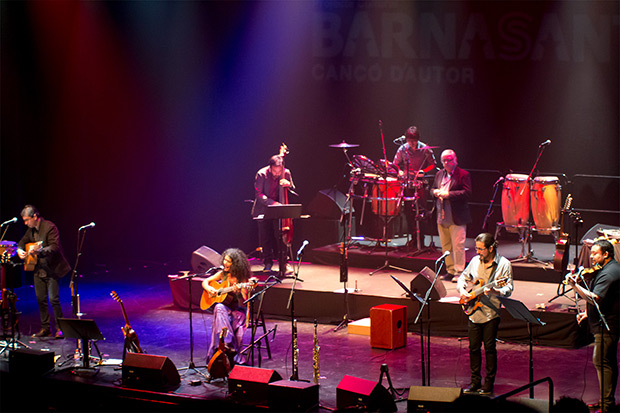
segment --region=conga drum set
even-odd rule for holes
[[[533,179],[524,174],[509,174],[504,177],[501,202],[503,222],[497,223],[496,238],[501,228],[505,228],[509,232],[518,233],[522,244],[521,256],[512,262],[523,261],[544,263],[532,258],[531,239],[533,232],[545,235],[553,235],[557,242],[559,234],[559,226],[561,203],[561,186],[558,178],[553,176],[539,176]],[[529,250],[525,253],[526,244]]]

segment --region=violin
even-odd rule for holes
[[[595,266],[590,268],[586,268],[580,267],[578,273],[569,273],[565,275],[565,279],[563,280],[563,284],[567,285],[571,282],[576,283],[580,281],[581,277],[587,282],[593,278],[594,276],[602,267],[600,264],[596,264]]]

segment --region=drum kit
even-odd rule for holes
[[[366,205],[370,204],[372,213],[383,220],[384,231],[383,238],[379,239],[378,243],[385,242],[387,247],[387,226],[390,221],[399,215],[406,201],[410,201],[418,224],[425,210],[420,203],[423,198],[421,193],[425,189],[425,182],[416,178],[409,180],[403,178],[400,173],[400,168],[395,164],[385,159],[381,159],[376,162],[363,155],[348,156],[347,149],[359,147],[359,144],[351,144],[343,141],[339,144],[329,145],[330,147],[343,149],[351,168],[349,192],[347,196],[347,200],[358,199],[363,200],[360,224],[363,224]]]
[[[504,179],[501,200],[503,222],[497,223],[495,235],[496,239],[501,228],[505,228],[508,232],[518,233],[522,244],[522,251],[520,257],[512,262],[522,261],[544,263],[532,258],[531,241],[532,233],[537,232],[543,235],[552,235],[557,239],[559,232],[559,226],[561,203],[561,186],[558,178],[553,176],[539,176],[532,179],[526,174],[507,174]],[[528,243],[528,250],[526,255],[525,248]],[[533,221],[533,226],[530,218],[530,210]]]

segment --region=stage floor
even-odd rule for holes
[[[192,369],[182,369],[192,362],[204,373],[206,349],[210,336],[211,314],[203,311],[194,312],[190,330],[189,313],[174,305],[168,275],[184,268],[173,268],[168,264],[153,264],[114,269],[96,274],[86,274],[79,282],[83,318],[94,319],[106,340],[98,341],[97,346],[107,364],[96,367],[97,373],[91,377],[75,376],[73,356],[78,343],[73,339],[29,338],[39,329],[38,312],[32,286],[16,288],[20,317],[21,341],[32,348],[54,352],[57,357],[54,371],[40,384],[35,374],[27,370],[15,378],[15,372],[9,373],[8,350],[0,356],[2,411],[54,410],[77,411],[231,410],[236,411],[259,410],[255,407],[237,406],[227,399],[227,383],[220,381],[208,383]],[[336,407],[336,388],[345,375],[378,381],[383,363],[388,366],[392,382],[405,399],[410,386],[422,386],[422,368],[421,341],[416,326],[410,326],[405,347],[389,350],[370,348],[370,337],[348,333],[346,329],[334,330],[344,313],[344,294],[333,292],[342,288],[337,267],[303,262],[298,276],[305,281],[296,284],[295,313],[312,308],[298,324],[299,378],[305,380],[312,380],[313,314],[324,313],[325,301],[312,294],[309,304],[303,297],[307,291],[323,291],[320,295],[331,296],[340,307],[330,317],[333,323],[320,322],[317,329],[320,348],[320,404],[327,409]],[[564,395],[580,398],[590,404],[598,399],[598,386],[595,371],[591,361],[592,347],[562,348],[533,344],[533,364],[534,380],[549,376],[553,381],[556,399]],[[122,299],[132,326],[138,335],[143,349],[149,354],[167,356],[179,370],[182,382],[176,389],[166,392],[133,390],[123,387],[119,363],[122,358],[123,336],[121,329],[125,324],[119,303],[109,296],[113,289]],[[439,337],[433,332],[442,325],[433,319],[441,313],[433,306],[432,311],[430,353],[431,385],[441,387],[463,387],[469,383],[467,340],[462,337]],[[291,323],[286,306],[293,280],[286,280],[265,295],[264,308],[277,306],[280,316],[266,316],[266,330],[277,329],[270,336],[271,359],[261,350],[261,367],[276,370],[285,380],[291,376]],[[502,394],[529,382],[529,345],[504,339],[498,343],[499,369],[496,384],[496,394]],[[370,277],[365,269],[349,268],[350,287],[357,281],[358,292],[353,292],[348,296],[361,302],[369,297],[376,297],[383,302],[392,300],[409,301],[389,275],[394,275],[406,284],[413,275],[400,272],[381,272]],[[530,307],[554,295],[555,285],[548,283],[529,283],[518,281],[514,295]],[[71,316],[68,280],[62,280],[61,293],[65,315]],[[350,309],[355,318],[366,316],[369,306],[355,302]],[[548,398],[548,385],[536,387],[535,398]],[[38,389],[36,398],[23,391],[24,382]],[[559,307],[571,304],[563,297],[554,301]],[[399,411],[407,411],[406,400],[396,404]],[[454,296],[453,284],[447,284],[448,296]],[[254,355],[254,365],[259,366],[258,354]],[[501,325],[512,323],[507,315]],[[246,332],[245,342],[250,343],[250,332]],[[542,319],[551,311],[536,315]],[[409,311],[408,319],[415,315],[415,311]],[[526,391],[517,397],[528,397]],[[540,329],[534,336],[541,338]]]

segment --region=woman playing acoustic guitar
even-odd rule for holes
[[[223,269],[203,281],[202,285],[204,290],[203,299],[207,304],[207,308],[212,307],[213,313],[212,332],[207,354],[207,362],[211,359],[219,347],[219,340],[222,329],[226,328],[228,333],[224,339],[226,345],[234,355],[234,363],[245,363],[245,356],[240,353],[243,336],[246,330],[246,309],[242,304],[249,296],[249,290],[254,285],[249,279],[251,273],[250,266],[246,254],[239,249],[231,248],[222,253],[222,263]],[[208,305],[209,301],[215,305]]]

